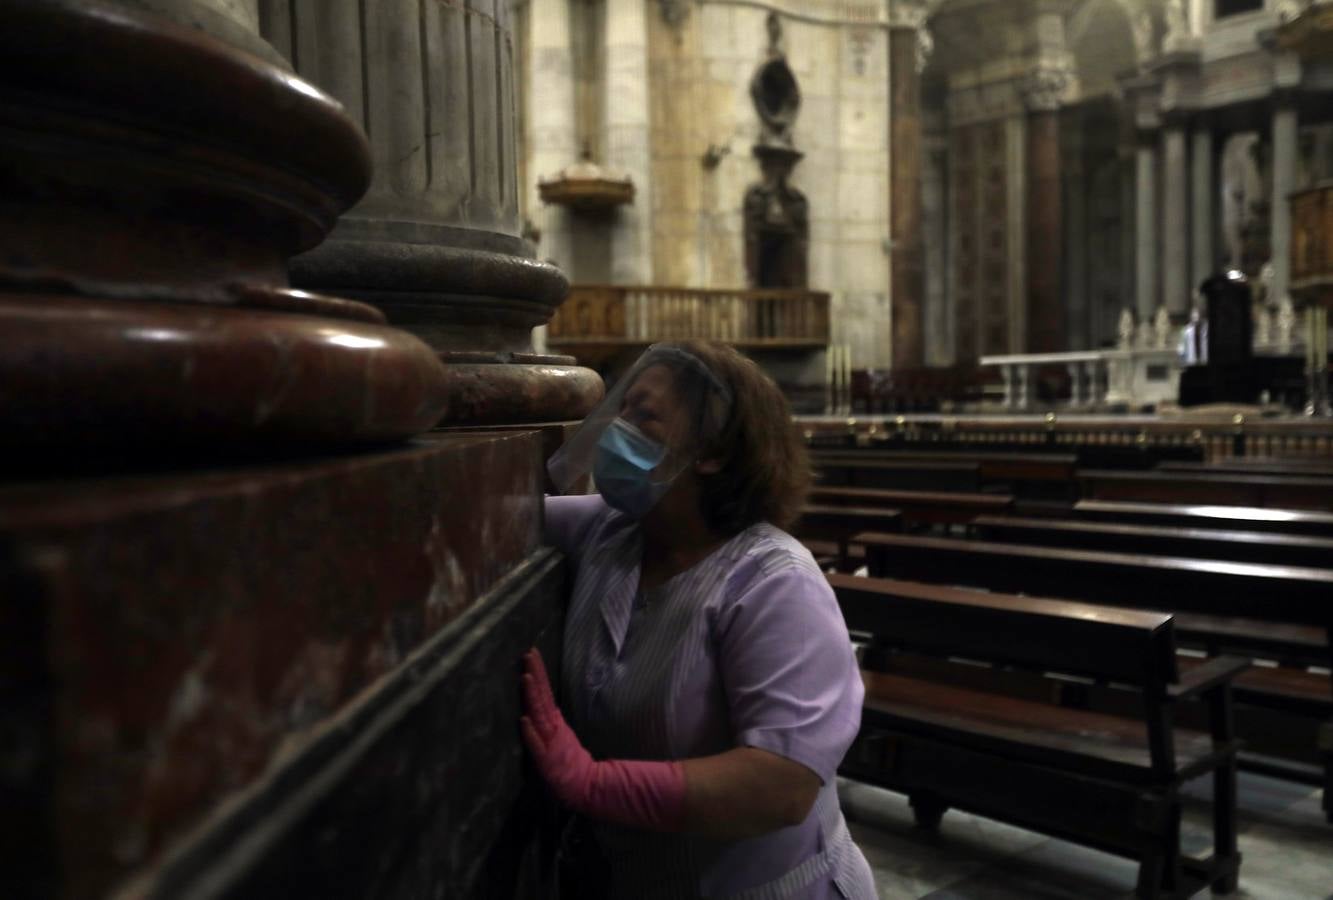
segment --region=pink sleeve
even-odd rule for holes
[[[609,509],[598,494],[586,495],[550,496],[545,497],[545,514],[544,541],[558,549],[577,564],[594,525]]]
[[[718,660],[729,703],[736,744],[764,749],[806,766],[827,783],[834,775],[859,728],[864,689],[845,622],[830,586],[818,570],[794,563],[775,572],[760,573],[720,615]]]

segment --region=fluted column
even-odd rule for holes
[[[474,0],[448,4],[432,0],[264,0],[261,19],[269,34],[289,36],[284,50],[297,71],[337,96],[370,137],[375,177],[365,199],[341,220],[328,243],[292,261],[292,282],[373,302],[394,322],[424,338],[449,365],[451,406],[445,423],[479,424],[578,418],[600,395],[600,380],[567,357],[532,357],[531,329],[547,322],[567,292],[568,282],[557,268],[532,260],[518,220],[513,41],[508,0]]]
[[[1184,317],[1190,301],[1189,285],[1188,200],[1189,184],[1187,138],[1184,119],[1173,116],[1162,129],[1163,196],[1162,201],[1162,301],[1173,316]]]

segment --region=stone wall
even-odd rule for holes
[[[654,193],[652,253],[654,283],[732,288],[745,283],[741,202],[744,192],[760,175],[749,149],[760,133],[749,92],[750,79],[767,54],[764,4],[709,3],[696,6],[684,21],[673,27],[654,14],[649,21],[649,59],[652,166]],[[793,130],[794,145],[806,154],[791,180],[808,198],[810,211],[809,285],[833,294],[834,343],[850,344],[856,367],[884,367],[890,363],[889,262],[884,245],[889,234],[887,29],[873,22],[859,24],[836,17],[782,17],[782,45],[801,88],[802,106]],[[709,145],[728,150],[714,168],[705,167],[701,160]],[[838,4],[809,4],[815,12]]]
[[[791,182],[808,197],[810,212],[809,287],[833,294],[834,342],[850,344],[857,367],[887,366],[891,355],[889,233],[888,28],[882,4],[856,4],[819,0],[796,3],[743,3],[727,0],[669,5],[607,1],[605,23],[604,124],[598,143],[607,149],[598,162],[634,178],[636,202],[598,220],[542,205],[536,195],[537,179],[553,175],[577,159],[576,105],[567,4],[561,0],[528,0],[520,5],[524,70],[525,158],[524,215],[541,233],[539,256],[556,261],[577,284],[603,277],[617,284],[730,288],[746,286],[742,206],[746,189],[761,178],[751,147],[760,135],[760,122],[750,98],[750,79],[768,55],[767,15],[780,13],[783,48],[798,80],[803,102],[793,133],[795,146],[806,154]]]

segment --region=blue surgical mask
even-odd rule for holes
[[[611,422],[599,439],[593,474],[597,488],[607,504],[635,519],[640,519],[652,509],[669,488],[674,478],[661,482],[653,480],[652,472],[666,456],[666,447],[643,434],[640,430],[622,418],[617,418]]]

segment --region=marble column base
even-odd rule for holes
[[[44,465],[51,454],[168,453],[176,461],[225,448],[254,454],[399,440],[430,427],[443,413],[442,368],[428,347],[409,334],[389,328],[382,314],[370,306],[289,290],[284,269],[285,259],[318,243],[370,184],[367,141],[335,101],[281,67],[195,27],[194,0],[119,3],[102,0],[17,1],[0,5],[0,279],[0,422],[6,448],[30,465]],[[176,19],[156,14],[160,6],[181,13]]]
[[[0,579],[6,600],[0,622],[6,693],[1,725],[9,737],[5,819],[26,824],[3,843],[6,884],[15,896],[100,897],[131,881],[167,896],[194,896],[206,873],[232,886],[213,896],[464,896],[497,871],[471,866],[540,824],[513,808],[529,787],[518,736],[518,655],[544,632],[558,645],[561,575],[540,547],[542,445],[538,433],[425,436],[392,451],[188,474],[21,484],[0,488]],[[384,859],[404,861],[389,873],[377,867]]]
[[[568,294],[568,280],[558,268],[526,257],[521,242],[496,233],[449,227],[353,221],[329,242],[292,260],[291,275],[295,284],[347,296],[377,306],[391,323],[413,333],[437,352],[446,369],[447,408],[439,425],[481,425],[577,419],[587,414],[603,396],[603,381],[593,370],[577,366],[574,357],[533,354],[531,329],[547,322]]]

